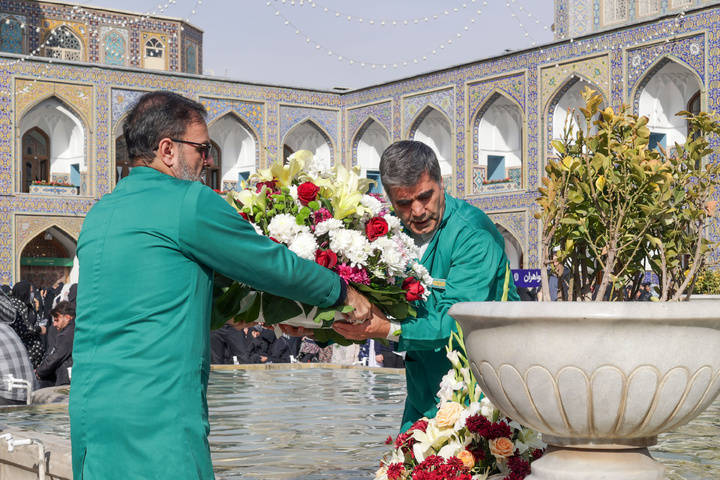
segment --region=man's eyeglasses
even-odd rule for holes
[[[169,139],[174,142],[179,143],[188,144],[194,146],[199,152],[204,160],[208,158],[210,154],[212,148],[212,144],[208,142],[209,143],[200,143],[182,140],[176,139]]]

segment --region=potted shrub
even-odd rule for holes
[[[707,222],[714,213],[713,194],[718,182],[720,165],[702,162],[711,152],[706,135],[719,133],[720,127],[706,112],[695,116],[683,111],[690,127],[688,141],[669,150],[649,147],[647,119],[611,109],[599,110],[600,97],[588,90],[584,92],[587,107],[580,109],[589,128],[575,132],[567,126],[564,140],[552,142],[560,157],[548,164],[539,197],[543,255],[548,266],[556,262],[564,267],[569,301],[564,302],[457,304],[450,310],[465,332],[467,352],[480,386],[496,407],[521,424],[540,431],[549,447],[545,456],[533,464],[531,479],[663,479],[665,470],[650,457],[647,447],[655,444],[659,433],[681,426],[710,406],[720,390],[720,357],[713,353],[720,349],[720,323],[715,302],[586,302],[623,299],[620,291],[639,288],[649,267],[659,278],[659,300],[682,300],[691,289],[713,245],[707,234]],[[544,299],[549,299],[547,272],[543,272]]]

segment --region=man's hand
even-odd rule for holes
[[[337,321],[333,324],[332,328],[346,339],[353,340],[364,340],[374,338],[386,338],[390,332],[391,325],[386,316],[381,312],[377,306],[372,306],[371,312],[372,314],[370,319],[361,324],[351,324]]]
[[[368,320],[373,316],[372,309],[373,306],[365,296],[349,285],[347,287],[347,297],[344,304],[354,307],[354,310],[346,314],[343,314],[346,320],[355,323],[359,323]]]
[[[281,323],[279,325],[280,329],[283,333],[288,335],[292,337],[304,337],[313,338],[313,329],[307,329],[303,327],[295,327]]]

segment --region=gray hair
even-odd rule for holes
[[[382,154],[379,167],[380,171],[381,181],[386,192],[395,187],[410,187],[418,183],[425,172],[432,180],[441,185],[442,181],[440,166],[434,151],[427,145],[419,141],[403,140],[391,144]]]

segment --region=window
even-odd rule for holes
[[[0,51],[8,53],[19,54],[23,54],[23,43],[24,33],[21,21],[14,17],[10,16],[0,17]]]
[[[151,37],[145,42],[144,51],[144,64],[145,68],[160,70],[165,70],[165,47],[163,43],[155,37]]]
[[[657,14],[660,12],[660,0],[638,0],[637,7],[638,16],[641,17]]]
[[[125,64],[125,40],[121,34],[113,31],[107,34],[104,39],[104,63],[109,65],[124,66]]]
[[[29,188],[32,183],[36,181],[48,181],[50,170],[50,156],[49,158],[50,144],[49,137],[43,131],[36,127],[34,127],[24,134],[22,138],[22,192],[29,192]]]
[[[212,146],[211,153],[213,160],[213,166],[207,169],[204,181],[205,184],[214,190],[222,190],[221,165],[221,155],[219,147],[215,142],[211,141]]]
[[[380,173],[378,170],[367,170],[366,175],[367,178],[376,182],[376,186],[371,184],[368,193],[371,193],[383,195],[384,193],[383,187],[381,182]]]
[[[487,181],[498,181],[506,179],[505,162],[505,156],[488,155],[487,160]]]
[[[627,19],[627,0],[604,0],[603,7],[603,24],[608,25],[628,20]]]
[[[115,145],[115,159],[116,179],[116,183],[120,180],[128,175],[133,168],[130,160],[124,135],[120,135],[116,140]]]
[[[67,26],[61,26],[50,33],[45,42],[45,56],[60,59],[78,61],[82,61],[82,45],[80,40]]]
[[[659,146],[662,146],[663,149],[665,149],[667,145],[666,134],[660,133],[655,133],[651,132],[650,134],[648,148],[649,150],[658,149]]]

